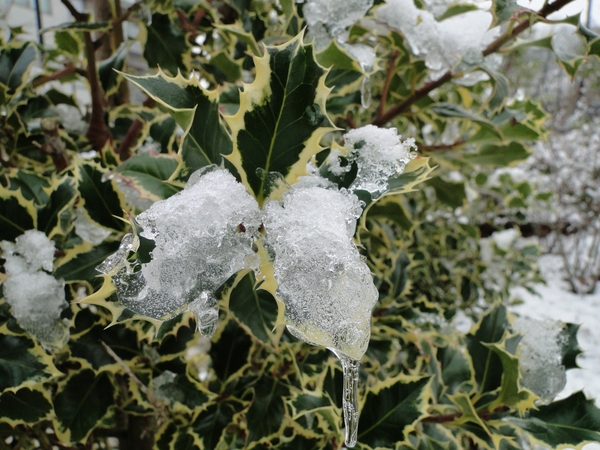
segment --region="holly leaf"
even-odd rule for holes
[[[255,57],[256,77],[253,83],[240,94],[240,107],[235,115],[225,117],[232,132],[234,144],[233,152],[227,157],[237,169],[243,182],[255,196],[261,206],[275,188],[271,174],[280,174],[288,184],[293,184],[300,175],[308,175],[306,165],[310,158],[321,150],[319,142],[326,132],[335,129],[326,113],[325,101],[329,92],[325,85],[326,70],[315,61],[313,46],[303,44],[301,35],[278,47],[267,47],[264,57]]]
[[[180,153],[184,166],[184,172],[190,172],[210,164],[221,164],[223,160],[222,156],[230,154],[232,150],[232,141],[219,112],[219,93],[215,91],[207,91],[201,87],[198,81],[195,77],[187,81],[181,74],[171,79],[160,69],[156,75],[147,77],[140,77],[129,75],[123,76],[139,87],[166,109],[185,132],[180,148]]]
[[[56,432],[61,442],[83,442],[98,425],[108,412],[110,407],[114,405],[114,389],[107,372],[96,373],[90,369],[84,369],[74,373],[60,383],[54,401],[54,410],[56,414]]]
[[[34,424],[47,418],[53,409],[51,404],[48,391],[43,389],[28,387],[24,387],[16,390],[6,390],[0,396],[0,418],[13,426],[20,424]]]
[[[51,359],[37,343],[28,337],[23,335],[13,335],[1,333],[0,336],[0,391],[11,388],[19,387],[24,383],[28,381],[33,381],[37,382],[46,380],[54,376],[57,372],[52,363]]]
[[[600,442],[600,410],[595,405],[593,400],[586,399],[584,393],[579,391],[565,399],[554,402],[548,405],[540,405],[537,410],[531,410],[527,418],[522,418],[511,417],[506,419],[526,432],[538,443],[557,450],[575,447],[579,449],[587,442]]]
[[[427,414],[427,408],[431,392],[430,386],[431,378],[410,378],[402,375],[380,382],[368,390],[364,405],[361,410],[358,433],[358,442],[374,447],[395,447],[396,444],[405,440],[408,433],[414,429],[416,423]]]

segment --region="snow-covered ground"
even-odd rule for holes
[[[514,289],[512,293],[514,297],[522,299],[524,303],[510,308],[514,313],[535,319],[542,319],[546,318],[579,324],[578,340],[583,352],[577,359],[580,369],[572,369],[567,372],[567,382],[565,388],[557,398],[564,398],[576,391],[583,390],[587,397],[596,399],[596,405],[600,406],[600,286],[597,286],[595,294],[583,296],[569,292],[568,285],[563,279],[563,271],[561,257],[554,255],[543,255],[539,261],[543,275],[547,281],[547,285],[539,285],[535,288],[541,296],[534,296],[522,288]],[[600,443],[585,445],[584,450],[600,450]]]

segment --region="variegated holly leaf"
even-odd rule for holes
[[[219,111],[219,91],[208,91],[201,87],[198,80],[194,77],[188,80],[179,74],[172,78],[160,70],[156,75],[147,77],[140,77],[124,74],[124,77],[139,87],[168,111],[185,133],[179,151],[183,166],[179,170],[183,176],[200,168],[212,164],[222,164],[223,156],[231,153],[233,144]]]
[[[26,78],[38,55],[36,45],[32,42],[7,45],[0,51],[0,104],[6,104],[19,92],[26,86]]]
[[[319,143],[324,134],[334,129],[327,115],[325,103],[329,90],[325,85],[326,70],[315,61],[313,46],[304,44],[301,35],[278,47],[267,47],[264,56],[254,58],[256,69],[256,78],[252,84],[244,88],[240,95],[240,107],[235,115],[225,117],[231,130],[234,144],[233,152],[226,157],[236,166],[243,182],[255,196],[260,206],[278,186],[281,179],[292,185],[300,175],[307,175],[306,165],[310,158],[321,150]]]
[[[69,377],[60,382],[53,402],[56,415],[55,419],[57,435],[63,443],[71,442],[75,443],[84,441],[95,428],[100,425],[100,421],[106,416],[109,410],[114,404],[115,390],[107,372],[96,373],[88,368],[73,372]]]

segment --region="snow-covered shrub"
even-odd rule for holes
[[[534,13],[509,2],[447,4],[443,2],[282,0],[135,3],[124,12],[116,1],[97,0],[95,21],[65,0],[74,21],[48,31],[55,47],[43,51],[14,28],[0,47],[0,238],[2,242],[0,320],[0,430],[3,445],[30,448],[128,447],[138,449],[291,448],[517,448],[541,442],[548,447],[580,446],[587,440],[600,440],[597,408],[580,393],[553,403],[553,389],[527,388],[528,336],[515,323],[503,297],[509,288],[535,279],[535,247],[514,244],[515,231],[502,230],[534,195],[525,183],[486,183],[490,169],[513,165],[527,157],[529,142],[543,137],[544,111],[528,99],[509,101],[506,77],[498,69],[499,53],[511,53],[526,29],[549,16],[570,0],[556,0]],[[578,351],[574,326],[568,324],[550,351],[554,368],[573,369]],[[476,324],[468,333],[457,331],[450,320],[459,308],[468,309]],[[68,336],[49,345],[43,332],[48,324],[68,324]],[[131,75],[138,48],[152,75]],[[123,42],[122,21],[139,29],[133,42]],[[598,53],[595,38],[581,30],[589,40],[587,58]],[[564,56],[568,48],[556,41],[556,51]],[[90,88],[75,94],[65,86]]]

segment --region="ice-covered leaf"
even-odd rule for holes
[[[253,83],[240,93],[240,107],[235,115],[226,117],[227,122],[231,129],[234,141],[234,151],[226,157],[234,164],[242,179],[261,206],[274,188],[272,173],[280,174],[288,184],[294,183],[300,175],[307,175],[306,164],[312,156],[320,151],[319,141],[333,126],[326,113],[325,101],[329,91],[325,86],[326,70],[316,62],[312,45],[303,44],[301,35],[279,47],[267,47],[264,57],[255,57],[256,77]]]
[[[367,391],[366,398],[360,416],[358,438],[358,442],[373,447],[393,447],[398,443],[405,440],[409,432],[413,430],[416,423],[427,414],[427,408],[430,397],[430,391],[429,386],[430,378],[422,378],[418,379],[399,376],[378,383]]]
[[[96,374],[93,370],[85,368],[76,372],[58,384],[58,389],[53,401],[56,417],[55,421],[57,436],[64,442],[71,442],[76,443],[84,441],[105,416],[114,404],[115,391],[107,371]]]
[[[219,95],[217,91],[205,91],[194,76],[189,81],[180,75],[171,79],[160,70],[155,76],[143,77],[123,75],[129,80],[138,86],[166,109],[186,133],[182,141],[180,149],[181,157],[185,166],[183,170],[187,173],[211,164],[222,164],[223,156],[230,154],[232,150],[232,141],[219,112]]]
[[[282,329],[275,329],[278,317],[278,306],[276,301],[268,291],[260,289],[255,289],[256,282],[254,272],[250,272],[238,282],[229,295],[229,309],[240,322],[243,326],[247,327],[253,336],[265,344],[270,345],[277,345]]]
[[[260,223],[257,203],[247,190],[226,170],[213,165],[193,174],[184,190],[166,199],[155,203],[132,222],[134,233],[125,236],[117,253],[106,260],[97,270],[113,277],[120,303],[135,313],[162,320],[185,310],[195,312],[199,330],[210,334],[214,332],[218,314],[216,290],[233,275],[243,269],[257,267],[256,257],[252,247]]]
[[[531,410],[525,418],[510,417],[507,420],[527,432],[536,442],[554,449],[563,449],[575,447],[579,449],[587,442],[600,442],[600,410],[595,405],[593,400],[586,399],[584,393],[580,391],[562,400],[556,401],[549,405],[541,406],[536,410]]]
[[[34,424],[48,418],[52,410],[52,405],[50,401],[48,390],[30,387],[21,387],[23,388],[12,390],[5,390],[0,396],[0,417],[13,426],[20,424]]]
[[[268,202],[264,208],[265,216],[263,222],[266,229],[264,244],[274,256],[274,275],[278,285],[276,295],[285,305],[285,321],[292,334],[309,343],[325,346],[337,353],[359,360],[366,350],[369,341],[371,310],[379,296],[367,266],[361,259],[357,249],[351,239],[354,234],[356,220],[362,210],[357,197],[349,193],[316,185],[297,183],[284,197],[283,202]]]
[[[0,335],[0,390],[17,387],[28,381],[45,381],[57,374],[50,357],[44,351],[35,341],[24,335],[19,336],[7,334],[5,329]]]

